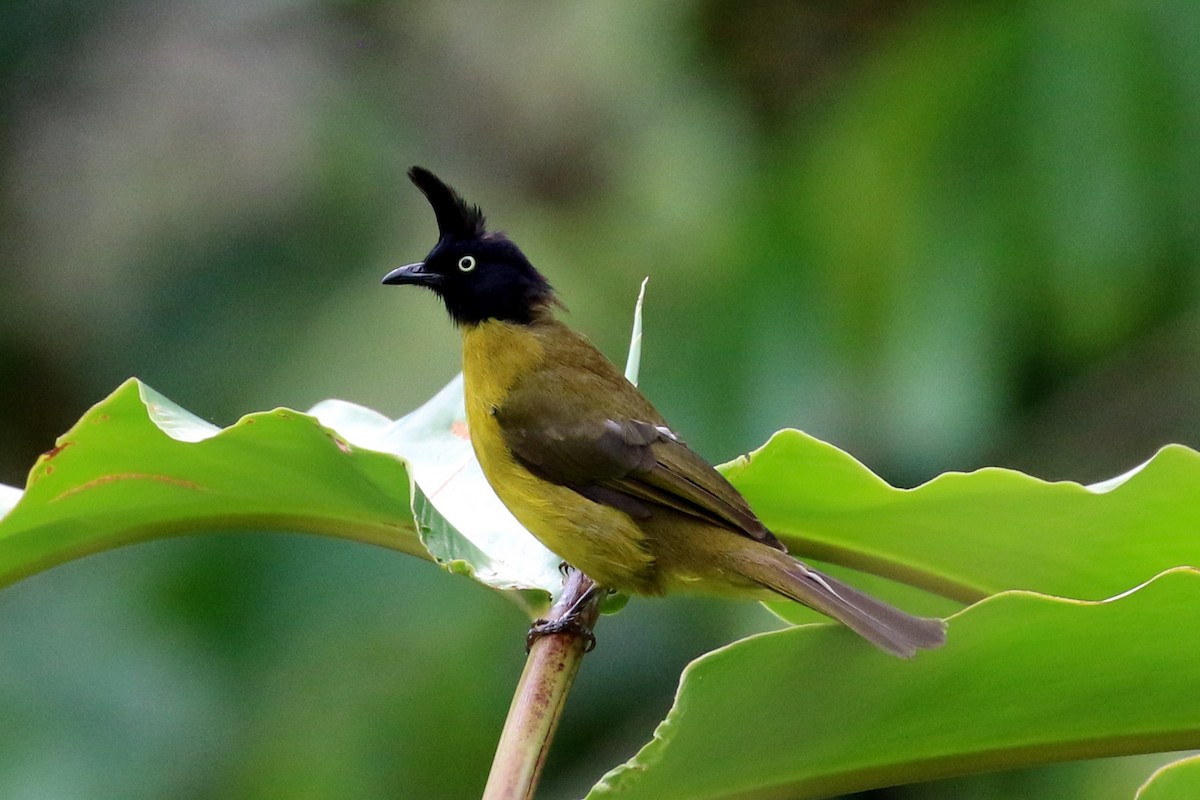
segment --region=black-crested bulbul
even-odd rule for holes
[[[686,590],[763,599],[781,595],[833,617],[885,651],[904,657],[944,643],[944,622],[910,615],[794,560],[729,482],[681,441],[647,399],[590,342],[554,317],[558,301],[549,283],[507,236],[486,230],[484,215],[429,171],[415,166],[408,174],[433,207],[441,237],[423,261],[391,271],[383,284],[415,284],[435,291],[462,333],[466,407],[471,442],[488,482],[515,517],[553,552],[604,588],[646,596]]]

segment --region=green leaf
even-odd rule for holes
[[[33,466],[25,493],[0,522],[0,585],[80,556],[134,542],[202,531],[239,530],[291,530],[356,539],[428,558],[416,536],[408,501],[408,479],[402,464],[385,455],[355,448],[309,417],[284,409],[249,415],[224,431],[195,417],[136,380],[129,380],[89,411]]]
[[[165,536],[234,530],[283,531],[328,535],[374,544],[433,560],[495,588],[521,590],[515,598],[536,615],[561,582],[556,559],[530,537],[491,495],[493,506],[478,487],[467,485],[470,472],[456,461],[469,446],[460,434],[461,389],[453,384],[420,409],[395,422],[351,404],[326,402],[309,415],[283,409],[249,415],[225,430],[202,421],[134,379],[93,408],[33,466],[26,491],[0,521],[0,586],[86,554]],[[434,495],[465,493],[472,501],[447,504],[474,539],[467,539],[431,505],[410,478],[414,477]],[[322,424],[318,418],[346,429],[344,435]],[[402,461],[379,450],[403,453]]]
[[[1135,800],[1193,800],[1200,796],[1200,754],[1165,765],[1157,770],[1139,789],[1135,796]]]
[[[990,468],[967,474],[948,472],[913,490],[893,488],[844,451],[794,430],[783,430],[757,451],[722,468],[765,522],[797,555],[860,569],[967,603],[1006,589],[1023,588],[1062,596],[1095,599],[1106,598],[1175,566],[1200,564],[1200,453],[1179,445],[1168,445],[1146,463],[1117,478],[1090,487],[1070,482],[1049,483],[1011,470]]]
[[[643,309],[646,287],[650,277],[645,277],[641,283],[637,300],[635,306],[631,339],[624,376],[628,381],[636,386],[639,378],[641,354]]]
[[[1109,601],[1087,602],[1013,591],[984,600],[951,618],[947,646],[903,663],[863,645],[847,630],[828,624],[810,625],[752,637],[705,655],[686,668],[674,706],[649,743],[631,761],[607,774],[588,798],[715,800],[719,798],[811,798],[890,785],[1067,760],[1200,747],[1200,636],[1200,572],[1182,567]]]

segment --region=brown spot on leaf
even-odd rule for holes
[[[75,443],[70,440],[66,440],[42,454],[45,460],[49,460],[54,458],[66,448]]]

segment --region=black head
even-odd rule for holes
[[[423,261],[395,269],[383,278],[383,284],[410,284],[428,287],[441,297],[454,321],[460,325],[476,324],[492,318],[526,325],[556,301],[552,288],[513,242],[502,234],[487,232],[483,215],[478,207],[466,203],[459,194],[426,169],[414,167],[407,173],[432,206],[438,223],[440,239]]]

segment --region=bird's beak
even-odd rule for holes
[[[382,284],[395,285],[407,284],[431,287],[438,285],[442,277],[436,273],[426,271],[424,262],[418,262],[397,268],[388,273],[382,280]]]

